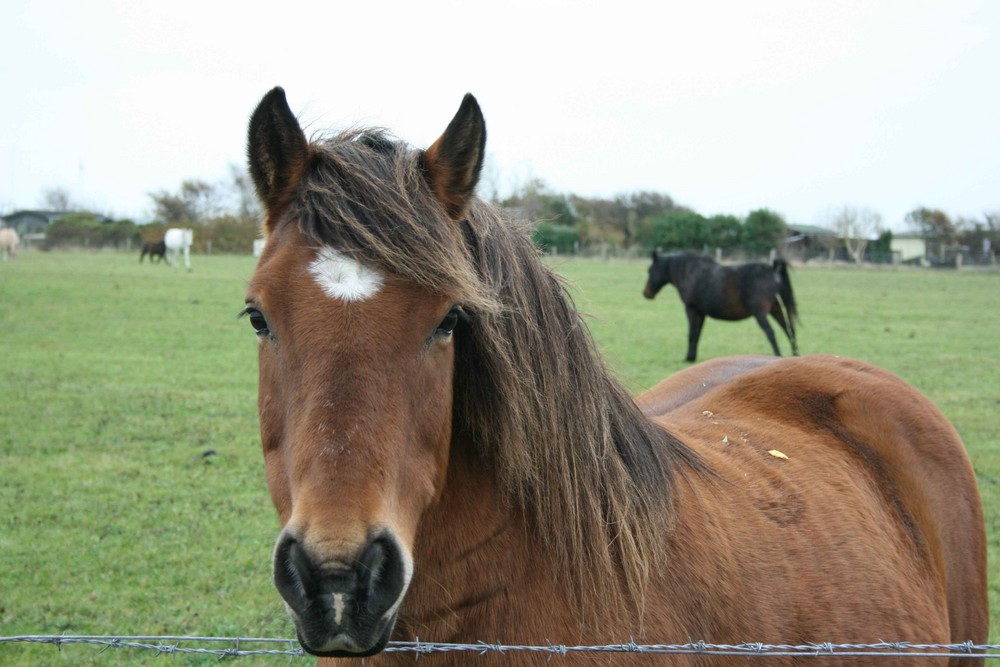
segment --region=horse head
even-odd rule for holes
[[[378,652],[386,645],[412,576],[414,544],[422,515],[442,492],[448,464],[452,431],[454,332],[464,319],[462,296],[433,289],[420,273],[436,271],[418,261],[396,266],[370,249],[391,246],[402,227],[422,225],[418,243],[445,244],[465,252],[461,222],[480,174],[485,146],[485,122],[476,100],[469,94],[442,136],[428,150],[416,151],[382,134],[360,134],[335,141],[308,142],[279,87],[263,97],[249,123],[248,154],[250,172],[266,214],[264,229],[267,242],[248,288],[244,312],[259,341],[259,413],[268,487],[282,526],[273,555],[274,583],[286,603],[304,649],[317,655],[360,657]],[[394,167],[400,159],[415,166],[407,176]]]
[[[670,283],[670,274],[669,269],[670,261],[670,257],[666,255],[661,255],[658,251],[653,251],[652,256],[652,263],[648,271],[648,278],[645,286],[643,290],[643,296],[648,299],[653,299],[664,286]]]

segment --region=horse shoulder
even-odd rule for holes
[[[681,276],[672,279],[677,288],[683,302],[687,305],[699,307],[699,311],[715,282],[713,274],[719,267],[713,261],[694,256],[689,258],[680,268]]]

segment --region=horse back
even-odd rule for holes
[[[740,291],[740,299],[750,313],[755,314],[759,311],[765,313],[770,311],[780,284],[778,276],[772,266],[758,261],[737,266],[732,269]]]
[[[751,263],[735,266],[720,265],[708,258],[699,257],[687,264],[683,277],[674,280],[685,304],[710,317],[721,320],[740,320],[759,314],[765,314],[770,311],[778,285],[771,267],[761,263]]]
[[[676,554],[677,560],[715,569],[713,574],[777,586],[787,597],[772,590],[752,602],[763,616],[773,612],[773,626],[802,633],[797,637],[774,637],[782,641],[878,641],[894,633],[908,641],[985,642],[988,632],[983,514],[974,473],[959,436],[943,414],[925,397],[893,374],[857,361],[821,355],[796,358],[742,357],[709,361],[672,376],[636,399],[646,415],[663,424],[700,453],[718,479],[706,481],[694,475],[679,514],[678,532],[693,531],[741,555],[729,564],[700,553]],[[756,596],[755,592],[735,585],[729,596]],[[670,583],[683,590],[683,580]]]
[[[704,315],[721,320],[740,320],[751,316],[753,312],[744,296],[745,288],[742,277],[736,268],[720,265],[708,258],[699,257],[697,262],[690,263],[683,277],[675,282],[682,300],[686,306],[691,306]]]

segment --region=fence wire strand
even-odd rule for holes
[[[417,640],[412,642],[389,642],[385,652],[424,654],[456,652],[486,653],[532,652],[558,656],[580,653],[619,653],[732,656],[755,657],[841,657],[942,658],[962,656],[986,660],[1000,657],[1000,645],[982,645],[971,642],[952,644],[921,644],[905,642],[879,642],[871,644],[838,644],[828,643],[793,645],[750,642],[739,644],[715,644],[704,642],[692,642],[684,644],[638,644],[634,642],[606,645],[510,645],[482,642],[470,644],[426,642]],[[53,645],[60,649],[63,645],[86,644],[101,646],[101,651],[124,648],[153,651],[157,654],[200,654],[217,656],[221,659],[265,655],[303,657],[308,656],[294,639],[174,636],[50,635],[21,635],[0,638],[0,644],[21,642]],[[201,648],[192,644],[225,644],[225,647]]]

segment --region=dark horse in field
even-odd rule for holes
[[[144,243],[142,249],[140,257],[140,264],[148,253],[151,263],[158,258],[158,261],[165,261],[166,247],[165,241],[161,241],[155,242],[148,242]]]
[[[793,355],[798,355],[794,323],[799,318],[786,263],[782,258],[775,259],[772,265],[756,262],[731,267],[720,265],[710,258],[688,252],[665,254],[654,252],[643,294],[647,299],[653,299],[663,286],[671,282],[675,285],[684,304],[689,323],[687,362],[695,362],[700,335],[706,316],[722,320],[740,320],[753,316],[765,333],[776,356],[781,356],[774,332],[767,319],[768,313],[772,316],[789,338]]]
[[[309,141],[278,87],[264,97],[249,122],[249,168],[265,212],[265,247],[246,289],[242,312],[257,341],[260,429],[266,482],[282,528],[268,560],[304,650],[320,656],[366,658],[365,665],[547,665],[549,656],[514,651],[481,656],[457,652],[407,653],[401,641],[567,646],[688,642],[785,644],[986,641],[988,628],[985,527],[974,472],[956,430],[930,401],[893,374],[859,361],[830,356],[726,358],[687,368],[634,400],[609,371],[563,283],[541,260],[529,230],[474,194],[485,154],[485,124],[478,102],[469,94],[439,139],[422,151],[377,130],[358,129]],[[744,663],[730,655],[569,654],[552,659],[552,665],[656,664],[715,667]],[[878,659],[832,657],[822,664],[880,666]],[[772,658],[766,665],[814,664],[811,656]],[[951,665],[979,665],[967,652],[951,658]],[[913,658],[907,665],[943,665],[946,659]]]

